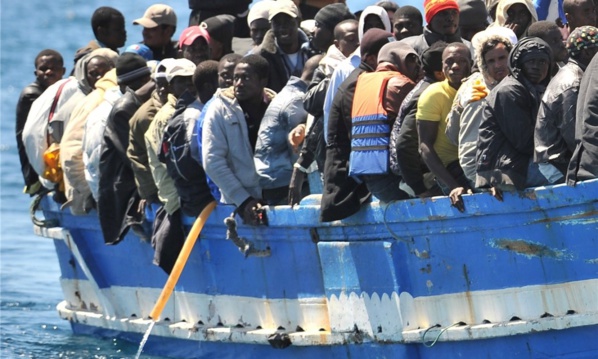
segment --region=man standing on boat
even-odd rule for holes
[[[221,190],[223,202],[236,205],[239,214],[246,224],[257,225],[261,223],[258,209],[262,203],[262,191],[253,158],[260,124],[268,106],[277,93],[265,87],[268,80],[268,62],[262,57],[258,55],[248,55],[239,61],[234,71],[234,82],[232,88],[218,89],[206,113],[202,129],[202,156],[205,169],[208,175]]]

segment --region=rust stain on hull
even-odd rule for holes
[[[571,256],[564,251],[555,250],[544,245],[523,240],[500,239],[493,241],[492,245],[497,248],[510,251],[530,257],[546,257],[558,259],[570,259]]]

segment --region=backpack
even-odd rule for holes
[[[391,71],[364,73],[358,77],[351,114],[351,150],[349,164],[349,175],[376,175],[389,173],[389,143],[392,124],[388,122],[388,115],[383,105],[386,90],[388,81],[401,73]],[[372,94],[378,95],[372,99]]]

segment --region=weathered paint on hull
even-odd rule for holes
[[[440,357],[499,357],[504,353],[516,353],[517,357],[541,357],[559,353],[564,357],[598,357],[598,344],[581,338],[598,335],[598,180],[579,184],[576,188],[560,186],[506,195],[503,204],[486,194],[465,197],[467,213],[460,213],[444,198],[403,201],[385,207],[374,203],[347,220],[326,224],[318,223],[318,206],[308,204],[294,209],[284,206],[269,210],[269,228],[239,227],[239,234],[251,240],[259,248],[270,247],[271,256],[244,258],[230,241],[226,241],[222,221],[233,208],[219,205],[206,225],[164,315],[173,323],[190,323],[177,337],[167,333],[174,341],[190,337],[184,332],[200,331],[194,345],[234,349],[248,345],[271,351],[263,333],[284,332],[296,338],[291,347],[306,351],[317,350],[343,357],[371,346],[378,348],[380,356],[416,358],[441,353]],[[57,238],[56,247],[61,267],[66,306],[61,314],[72,322],[75,331],[88,311],[120,320],[147,317],[167,276],[151,263],[153,252],[150,246],[131,234],[117,246],[104,246],[96,216],[76,217],[58,211],[55,205],[45,201],[46,217],[57,218],[68,231],[52,230],[41,234]],[[230,327],[245,331],[264,329],[254,337],[243,334],[236,345],[225,341]],[[436,325],[426,334],[426,341],[446,329],[432,349],[421,346],[423,332]],[[103,329],[130,332],[130,328],[111,329],[107,323]],[[137,326],[130,335],[140,335],[144,330]]]

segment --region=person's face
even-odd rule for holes
[[[525,5],[520,3],[511,5],[507,11],[507,15],[504,26],[512,30],[516,34],[517,38],[521,38],[521,37],[527,28],[530,24],[531,20],[531,15],[529,11]]]
[[[238,101],[246,101],[255,98],[261,98],[264,86],[265,86],[265,80],[260,78],[250,65],[243,63],[238,63],[234,70],[234,94]]]
[[[62,78],[65,72],[65,69],[54,56],[41,56],[37,61],[36,65],[36,69],[34,73],[38,82],[41,84],[44,89],[50,86],[55,83]]]
[[[114,16],[111,21],[109,25],[105,28],[100,27],[101,39],[98,39],[102,42],[109,48],[113,49],[117,49],[125,45],[127,39],[127,35],[125,27],[125,22],[123,17],[119,16]]]
[[[409,54],[405,60],[406,73],[403,74],[415,82],[419,80],[421,76],[422,71],[420,58],[414,54]]]
[[[94,57],[87,63],[86,76],[88,82],[91,87],[95,89],[95,84],[99,79],[103,77],[106,72],[107,72],[114,67],[106,61],[106,60],[102,58]]]
[[[597,23],[596,6],[592,0],[581,0],[575,4],[577,5],[571,13],[566,13],[566,18],[569,25],[569,30],[572,32],[575,28],[583,26],[596,26],[598,22]]]
[[[291,46],[295,44],[298,40],[298,25],[297,20],[286,14],[281,13],[272,18],[271,25],[275,37],[279,46]]]
[[[359,41],[357,27],[355,24],[344,24],[340,29],[339,39],[333,41],[338,49],[347,57],[356,50],[359,46]]]
[[[166,103],[168,94],[170,93],[170,87],[168,82],[165,77],[160,77],[156,79],[156,90],[160,99],[161,103]]]
[[[439,12],[432,18],[429,25],[431,30],[436,33],[445,36],[449,35],[453,35],[457,32],[458,28],[459,20],[459,11],[455,9],[447,9]]]
[[[548,59],[544,58],[540,58],[538,59],[531,59],[523,63],[522,69],[524,75],[528,80],[534,84],[539,84],[545,79],[548,74],[550,64]]]
[[[462,80],[470,74],[471,68],[471,58],[468,50],[460,47],[451,46],[451,47],[446,48],[443,54],[443,71],[450,85],[454,88],[459,88]]]
[[[172,34],[172,27],[168,26],[163,27],[161,26],[157,26],[152,28],[143,28],[142,34],[144,43],[149,47],[160,47],[169,44]]]
[[[218,88],[227,88],[234,85],[233,84],[234,72],[236,63],[227,61],[219,64],[218,69]]]
[[[313,34],[313,39],[312,41],[315,48],[321,51],[326,51],[331,44],[332,46],[334,39],[333,32],[329,29],[316,22],[315,27]]]
[[[398,40],[401,40],[410,36],[419,35],[423,33],[423,29],[422,25],[419,21],[403,16],[394,21],[393,28],[394,37]]]
[[[546,35],[543,39],[548,43],[552,50],[555,62],[562,62],[567,60],[568,54],[565,43],[563,41],[561,31],[557,28],[552,28]]]
[[[250,35],[253,41],[254,45],[260,45],[262,42],[266,33],[270,28],[270,22],[266,19],[255,19],[250,25]]]
[[[384,30],[386,29],[382,20],[379,16],[372,14],[368,14],[364,20],[364,24],[363,31],[364,35],[369,29],[376,28],[378,28]]]
[[[496,81],[499,82],[503,79],[509,74],[508,63],[508,58],[509,52],[506,47],[503,43],[499,43],[491,50],[487,51],[484,55],[484,62],[486,66],[489,76]]]
[[[480,20],[477,24],[461,26],[459,28],[460,34],[462,38],[471,41],[474,35],[486,29],[488,25],[486,20],[484,19],[480,19]]]
[[[192,44],[187,46],[183,46],[183,57],[191,61],[196,65],[206,60],[210,59],[210,49],[208,43],[203,37],[199,37],[194,40]]]
[[[171,80],[170,85],[173,95],[178,99],[186,90],[194,94],[196,93],[195,87],[194,87],[191,76],[176,76]]]

